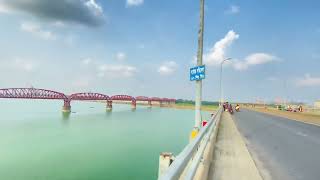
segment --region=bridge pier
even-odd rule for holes
[[[158,177],[161,177],[169,168],[169,167],[173,162],[175,158],[173,154],[168,152],[164,152],[160,154],[159,160],[159,164]]]
[[[132,101],[131,105],[131,109],[134,110],[136,109],[136,101]]]
[[[70,113],[71,111],[71,106],[63,106],[62,111],[64,113]]]
[[[70,101],[69,99],[65,99],[64,102],[64,104],[62,110],[63,113],[70,113],[71,112],[71,108]]]
[[[164,106],[162,101],[158,102],[160,103],[160,107],[164,107]]]
[[[148,101],[148,108],[152,108],[152,102],[150,101]]]
[[[112,111],[112,101],[107,101],[106,111],[107,110],[108,111]]]

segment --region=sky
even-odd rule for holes
[[[77,92],[97,92],[109,95],[122,94],[164,97],[172,98],[195,99],[195,82],[189,81],[189,69],[194,66],[196,61],[199,21],[199,1],[191,0],[108,0],[0,0],[0,50],[0,88],[23,87],[45,88],[69,94]],[[252,102],[257,101],[299,101],[311,103],[320,97],[319,91],[320,85],[320,2],[315,0],[282,0],[255,1],[249,0],[220,1],[209,0],[205,1],[205,23],[203,60],[206,66],[206,78],[203,82],[203,100],[218,101],[220,94],[219,90],[220,64],[225,58],[233,58],[223,65],[223,96],[230,101]]]

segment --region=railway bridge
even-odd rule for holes
[[[17,99],[29,99],[58,100],[62,100],[64,103],[62,110],[64,112],[71,112],[71,101],[101,101],[106,103],[106,109],[111,112],[113,101],[120,102],[130,102],[132,109],[136,109],[137,102],[147,102],[149,107],[152,107],[152,103],[155,102],[159,103],[161,107],[165,104],[174,104],[176,100],[168,98],[151,97],[141,96],[135,97],[128,95],[115,95],[111,96],[99,93],[88,92],[82,93],[76,93],[69,95],[59,92],[51,90],[44,89],[28,88],[8,88],[4,89],[0,89],[0,98]]]

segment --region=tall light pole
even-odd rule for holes
[[[229,61],[233,58],[227,58],[223,60],[220,65],[220,98],[219,105],[222,106],[223,97],[222,96],[222,70],[223,64],[227,61]]]
[[[201,126],[201,111],[202,91],[202,80],[198,80],[197,82],[196,80],[196,89],[195,108],[195,125],[191,135],[192,138],[194,138],[197,134]],[[200,25],[198,35],[198,42],[197,61],[197,66],[202,66],[203,49],[203,45],[204,27],[204,1],[206,0],[200,0]]]

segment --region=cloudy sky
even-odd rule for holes
[[[194,99],[194,82],[189,82],[189,68],[194,65],[197,48],[197,36],[199,16],[199,2],[194,0],[160,0],[106,0],[0,0],[0,49],[0,88],[15,87],[34,87],[51,89],[67,93],[91,91],[104,93],[109,95],[122,94]],[[231,57],[232,61],[224,65],[224,96],[230,100],[241,101],[253,101],[260,99],[270,101],[281,98],[287,98],[291,100],[311,102],[315,99],[320,99],[319,91],[320,87],[320,3],[315,0],[300,1],[296,0],[242,1],[207,1],[205,6],[206,16],[204,50],[204,61],[207,66],[207,79],[203,81],[204,100],[217,100],[219,96],[219,64],[225,58]]]

